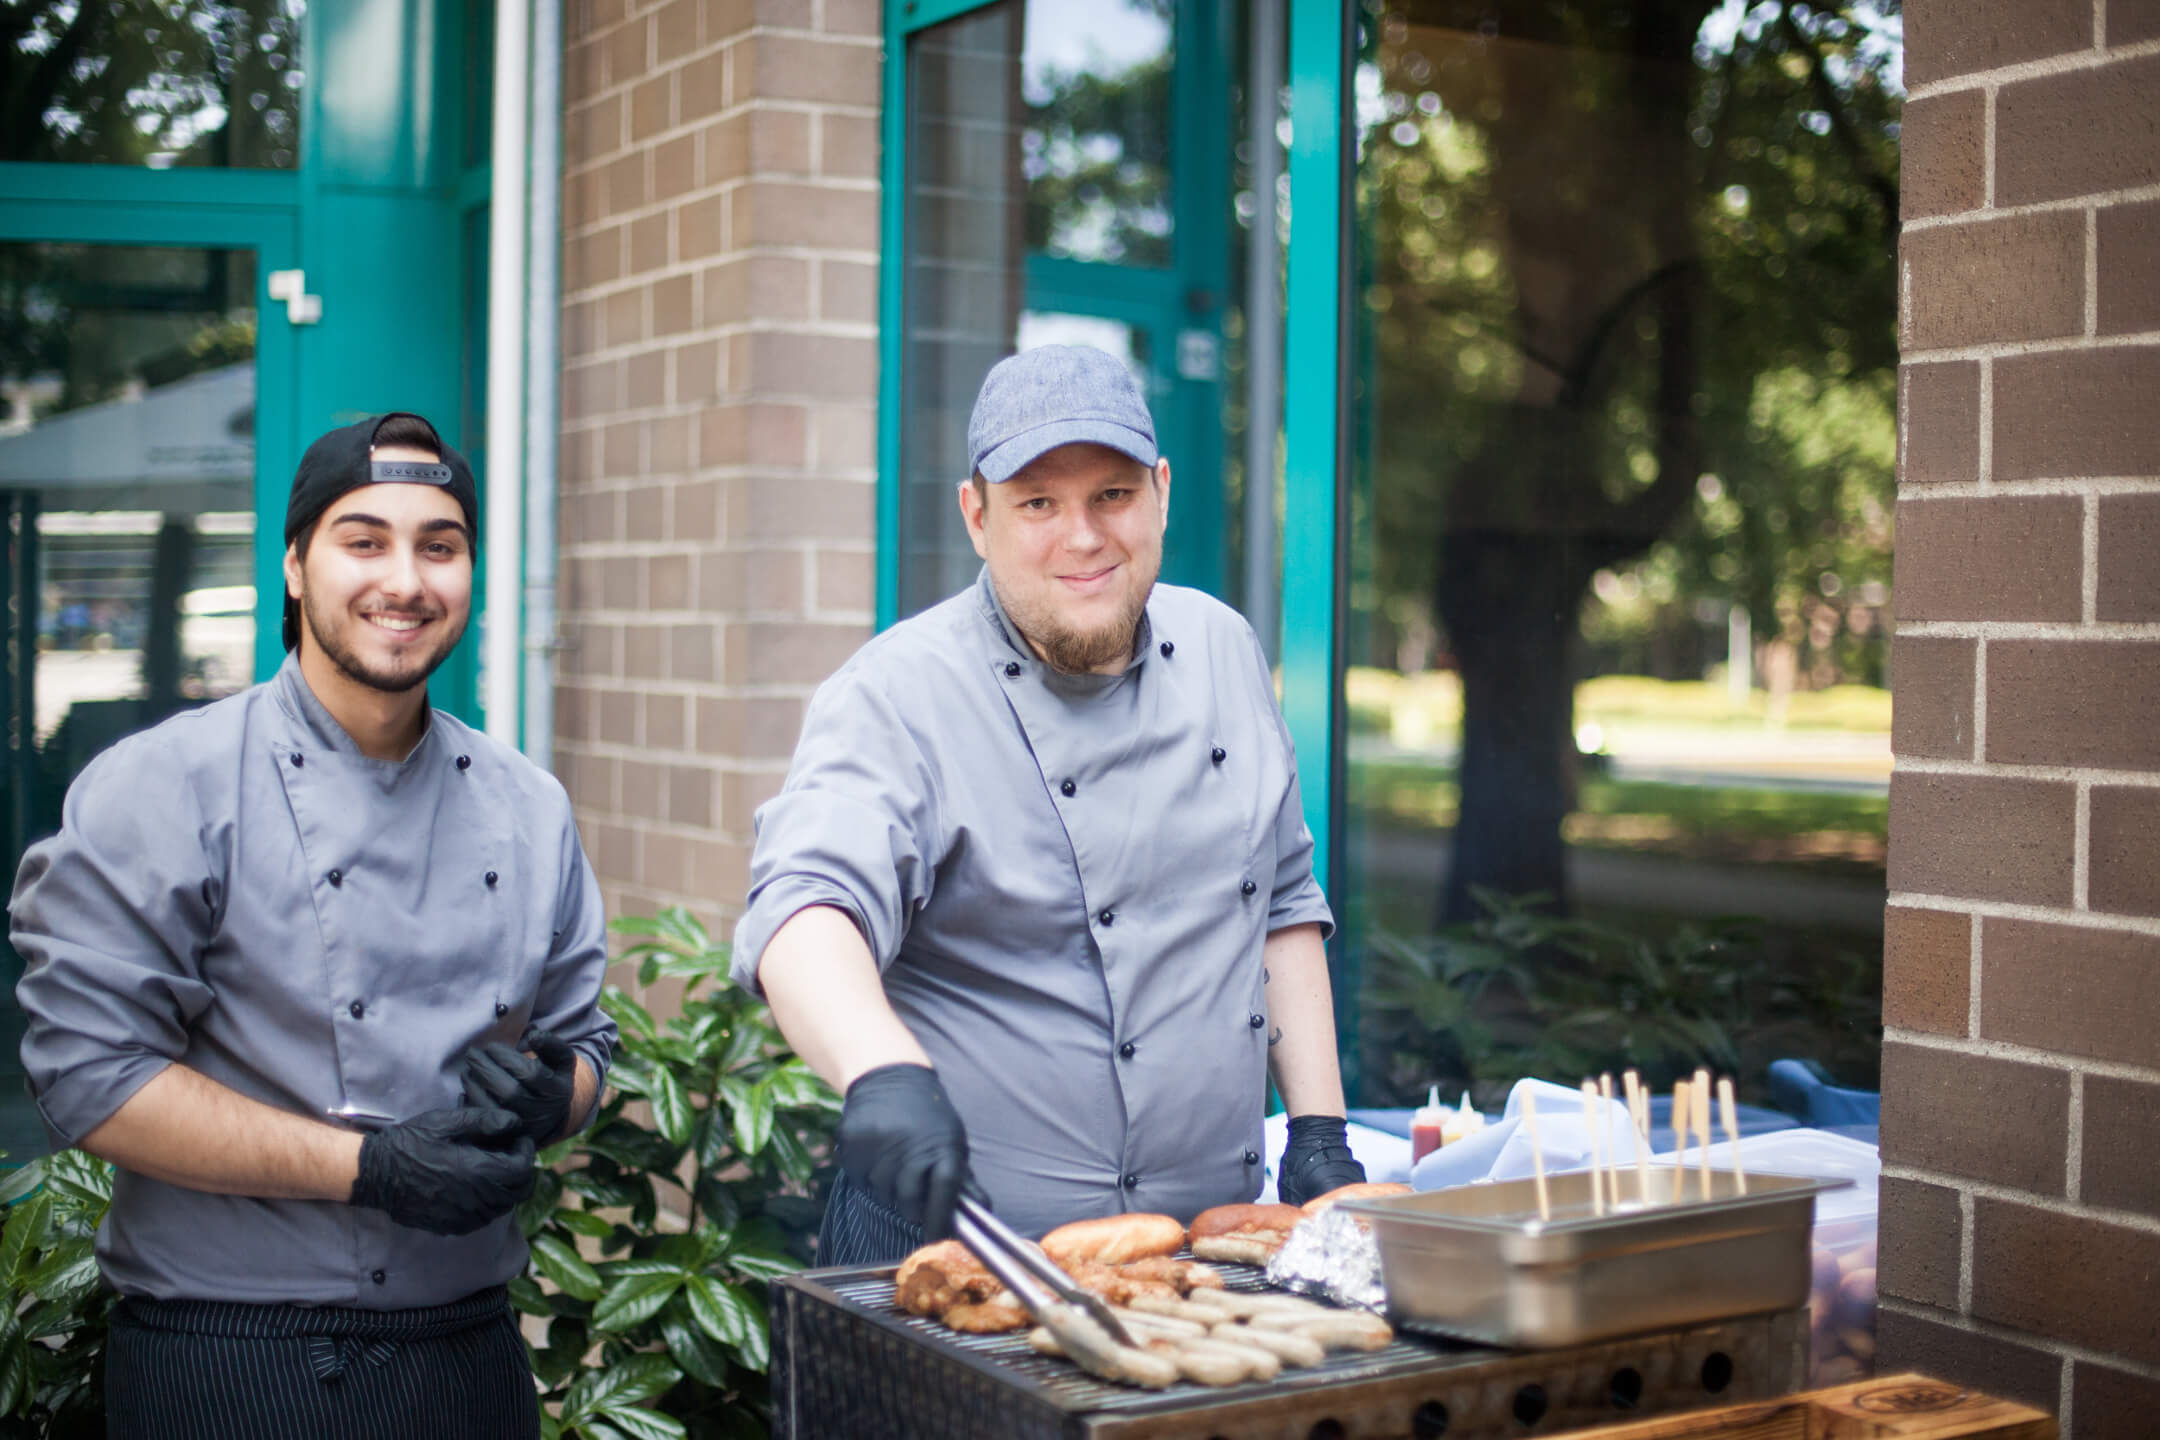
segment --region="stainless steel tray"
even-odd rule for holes
[[[1540,1222],[1531,1179],[1345,1203],[1343,1209],[1371,1220],[1381,1256],[1391,1320],[1406,1328],[1508,1347],[1553,1348],[1801,1305],[1809,1295],[1814,1197],[1851,1181],[1750,1172],[1744,1197],[1727,1172],[1713,1172],[1710,1199],[1699,1199],[1697,1172],[1687,1172],[1674,1204],[1672,1167],[1650,1167],[1652,1205],[1636,1203],[1636,1175],[1621,1171],[1623,1208],[1593,1216],[1589,1171],[1548,1176],[1552,1218]]]

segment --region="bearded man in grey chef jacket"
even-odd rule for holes
[[[307,450],[286,515],[286,661],[272,680],[121,741],[87,767],[68,792],[61,831],[25,854],[11,904],[11,940],[29,964],[17,993],[29,1021],[22,1058],[52,1139],[113,1160],[119,1173],[96,1247],[106,1280],[120,1292],[106,1353],[109,1433],[127,1437],[528,1437],[540,1433],[529,1361],[503,1288],[527,1258],[511,1209],[532,1187],[535,1150],[583,1122],[602,1082],[616,1032],[596,1006],[607,956],[602,910],[561,786],[518,754],[427,705],[426,681],[467,627],[477,534],[477,495],[469,466],[421,417],[393,413],[329,432]]]
[[[820,1237],[825,1264],[883,1263],[948,1232],[957,1193],[978,1193],[1021,1232],[1133,1209],[1176,1215],[1253,1198],[1263,1185],[1262,1117],[1270,1069],[1292,1119],[1278,1184],[1291,1202],[1364,1178],[1347,1147],[1324,940],[1333,920],[1313,876],[1291,745],[1260,644],[1241,616],[1198,591],[1158,584],[1171,475],[1137,384],[1113,356],[1083,347],[1044,347],[1004,360],[986,376],[969,424],[974,472],[956,496],[984,570],[974,586],[873,639],[816,692],[783,791],[759,810],[749,905],[735,935],[735,977],[762,990],[797,1051],[846,1095],[836,1148],[842,1168]]]

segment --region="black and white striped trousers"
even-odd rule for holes
[[[392,1311],[125,1298],[115,1309],[107,1343],[106,1395],[109,1440],[508,1440],[533,1440],[539,1433],[537,1395],[527,1350],[502,1286],[444,1305]]]
[[[836,1176],[820,1228],[817,1259],[820,1266],[866,1266],[896,1263],[924,1244],[923,1231],[855,1185],[843,1171]]]

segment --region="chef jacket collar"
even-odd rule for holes
[[[981,613],[995,635],[1021,661],[1062,682],[1109,681],[1139,668],[1162,643],[1168,643],[1156,622],[1156,594],[1153,588],[1141,620],[1134,648],[1123,670],[1116,675],[1075,676],[1054,670],[1042,661],[1005,614],[986,565],[978,572],[977,593]]]
[[[428,748],[434,734],[431,706],[423,706],[423,732],[419,741],[401,761],[382,760],[364,755],[354,740],[316,696],[301,671],[298,648],[288,652],[270,686],[282,711],[298,725],[304,741],[370,764],[393,767],[410,764]]]

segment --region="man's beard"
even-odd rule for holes
[[[327,623],[318,611],[310,594],[304,591],[300,601],[306,628],[324,654],[345,677],[361,685],[388,694],[402,694],[425,683],[455,647],[462,635],[462,627],[452,630],[425,660],[410,670],[388,671],[371,667],[343,642],[342,632]],[[354,619],[351,624],[366,624],[366,620]]]
[[[1151,574],[1144,583],[1134,586],[1114,620],[1094,630],[1082,631],[1069,628],[1045,605],[1039,613],[1026,604],[1017,605],[992,576],[1004,612],[1025,639],[1037,647],[1051,668],[1066,674],[1086,674],[1131,656],[1155,577]]]

